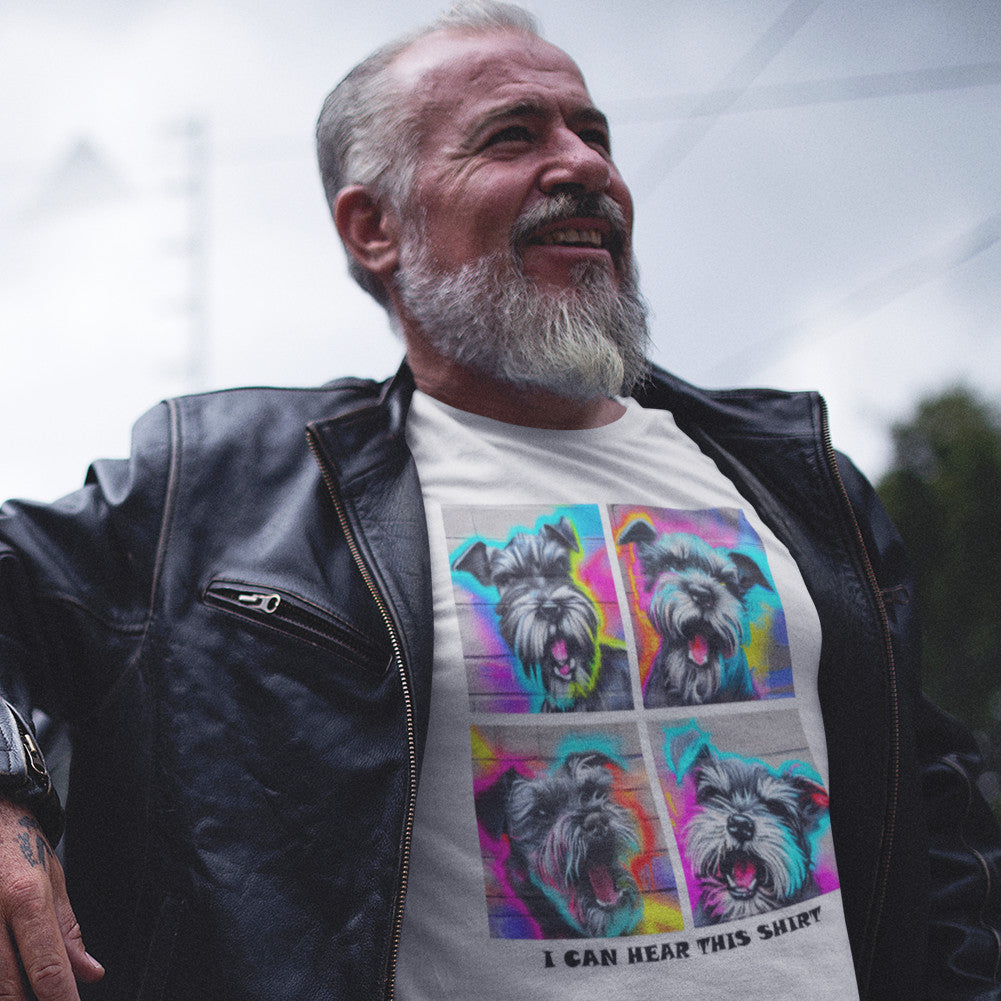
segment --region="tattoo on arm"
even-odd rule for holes
[[[52,853],[39,825],[31,816],[22,816],[19,821],[19,825],[25,828],[25,832],[17,835],[17,839],[23,856],[32,867],[41,865],[43,869],[47,869],[47,853]],[[34,847],[32,843],[32,835],[34,835]]]

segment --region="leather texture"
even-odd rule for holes
[[[412,807],[430,706],[432,616],[426,528],[417,475],[402,432],[414,383],[406,367],[387,384],[347,379],[316,390],[235,390],[168,401],[136,425],[131,460],[95,463],[82,490],[51,506],[9,502],[0,517],[0,681],[8,699],[68,721],[75,739],[65,845],[69,888],[90,949],[109,969],[105,981],[82,990],[84,998],[236,1001],[389,998]],[[764,391],[706,393],[657,371],[638,396],[645,406],[664,406],[731,479],[797,559],[822,619],[821,697],[829,735],[832,819],[852,946],[864,999],[997,998],[999,837],[972,783],[977,759],[966,733],[923,704],[918,688],[918,649],[905,553],[868,483],[829,450],[820,398]]]

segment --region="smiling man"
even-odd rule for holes
[[[425,35],[397,55],[385,85],[420,97],[410,101],[415,163],[405,204],[379,200],[370,185],[327,183],[337,227],[355,261],[382,283],[407,345],[409,363],[419,388],[446,402],[499,419],[557,427],[603,423],[622,411],[610,398],[636,382],[643,369],[646,328],[631,255],[632,202],[612,159],[608,121],[592,104],[577,66],[563,52],[524,30],[473,32],[457,27]],[[321,150],[326,129],[340,125],[339,102],[351,98],[349,76],[346,95],[335,91],[320,122]],[[510,387],[531,391],[514,400]]]
[[[241,1001],[329,999],[776,999],[932,1001],[999,998],[999,835],[974,785],[977,756],[968,734],[921,699],[909,576],[899,540],[868,484],[830,445],[823,402],[814,394],[699,390],[646,363],[647,326],[632,253],[632,198],[613,161],[609,128],[571,58],[542,39],[524,10],[480,0],[371,55],[328,96],[316,130],[323,185],[354,276],[386,309],[406,348],[405,365],[385,384],[346,378],[315,390],[243,389],[165,401],[136,424],[132,460],[96,463],[80,493],[48,507],[10,501],[0,517],[0,998]],[[74,743],[68,809],[63,813],[32,729],[36,709],[69,724]],[[53,850],[66,823],[66,878]]]

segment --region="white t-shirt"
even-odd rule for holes
[[[816,685],[821,640],[819,619],[794,561],[732,484],[663,411],[645,410],[631,400],[622,418],[596,430],[554,431],[515,427],[451,408],[417,392],[406,428],[427,508],[435,611],[435,653],[429,733],[420,782],[397,980],[400,1001],[547,999],[801,999],[843,1001],[857,998],[829,823],[826,744]]]

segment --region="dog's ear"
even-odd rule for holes
[[[693,721],[688,726],[665,731],[666,745],[665,750],[668,764],[679,783],[690,773],[696,781],[701,770],[712,759],[713,749],[709,736]]]
[[[805,829],[809,830],[822,824],[829,815],[829,795],[820,782],[803,773],[800,766],[794,763],[786,766],[783,770],[784,778],[796,789],[799,814],[803,820]]]
[[[556,525],[548,523],[542,526],[542,533],[545,538],[556,542],[571,552],[580,552],[580,546],[576,533],[571,523],[566,516],[562,516]]]
[[[572,752],[563,760],[562,765],[572,774],[577,767],[592,767],[599,766],[603,767],[616,766],[616,762],[609,756],[599,751]]]
[[[452,562],[452,569],[470,573],[481,585],[488,586],[492,585],[492,566],[489,548],[481,541],[477,541]]]
[[[515,768],[511,767],[497,778],[493,783],[482,790],[475,796],[475,809],[479,823],[492,839],[497,840],[503,834],[508,833],[508,804],[512,785],[521,778]]]
[[[695,784],[696,800],[703,803],[714,790],[719,781],[720,770],[711,766],[718,764],[719,760],[708,743],[704,742],[698,746],[688,767],[688,772],[691,776]]]
[[[738,570],[738,581],[739,597],[743,598],[755,585],[760,586],[767,590],[773,590],[771,586],[761,570],[754,560],[742,553],[731,551],[729,557]]]
[[[641,547],[650,545],[657,536],[657,532],[649,522],[642,518],[637,518],[629,522],[617,539],[620,545],[636,544]]]

